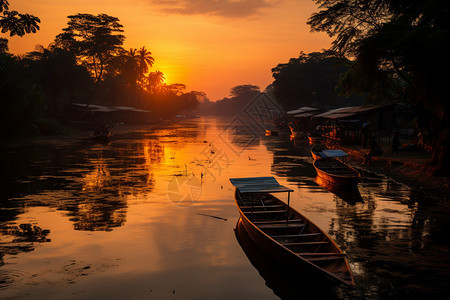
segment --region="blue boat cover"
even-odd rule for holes
[[[341,150],[322,150],[319,154],[323,157],[343,157],[348,156],[348,154]]]
[[[274,177],[270,176],[271,177],[258,177],[236,178],[229,178],[230,182],[242,193],[266,193],[287,192],[293,192],[293,190],[287,187],[280,185]]]

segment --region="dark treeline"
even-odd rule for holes
[[[304,106],[309,106],[321,108],[333,108],[345,106],[360,105],[364,102],[364,98],[356,95],[351,95],[347,97],[340,95],[336,89],[337,84],[341,76],[350,69],[350,61],[343,57],[337,55],[331,51],[324,51],[322,52],[314,52],[308,54],[301,52],[299,58],[291,58],[288,63],[280,64],[272,70],[274,92],[281,105],[287,110],[292,110]]]
[[[238,85],[232,88],[231,88],[229,96],[214,102],[211,102],[207,100],[202,102],[196,111],[198,113],[204,115],[231,116],[237,116],[247,104],[258,95],[261,93],[259,86],[248,84],[243,85]]]
[[[122,46],[125,39],[122,26],[117,18],[106,15],[75,14],[70,16],[67,26],[47,48],[41,46],[21,57],[8,53],[8,39],[0,38],[0,60],[1,130],[0,135],[30,134],[53,134],[61,131],[64,124],[70,124],[70,103],[79,103],[122,106],[129,106],[152,111],[156,119],[171,117],[180,112],[193,109],[202,101],[206,101],[206,95],[202,92],[193,91],[187,92],[185,84],[164,84],[164,73],[150,70],[155,61],[150,51],[144,46],[138,49],[125,50]],[[8,1],[0,0],[0,6],[4,14],[0,19],[3,32],[21,36],[39,29],[37,17],[21,19],[19,14],[10,13]],[[11,14],[17,18],[8,18]]]
[[[439,0],[422,1],[416,0],[370,0],[361,2],[356,0],[315,0],[320,10],[311,16],[308,22],[312,30],[325,32],[334,39],[331,49],[341,56],[351,59],[350,69],[340,77],[338,85],[340,93],[347,96],[355,93],[366,96],[367,101],[374,103],[385,102],[402,102],[411,106],[417,132],[426,133],[433,142],[433,161],[437,164],[436,174],[450,173],[450,126],[448,92],[450,61],[450,2]]]
[[[450,170],[450,123],[447,84],[449,80],[450,55],[450,2],[439,0],[424,1],[414,0],[370,0],[361,2],[356,0],[316,0],[319,10],[309,18],[308,23],[313,31],[325,32],[334,39],[329,50],[318,53],[301,53],[299,57],[290,59],[289,63],[281,64],[271,70],[275,81],[272,85],[277,99],[285,109],[294,109],[305,105],[327,108],[361,104],[364,98],[365,103],[377,104],[384,103],[402,103],[409,107],[416,132],[427,136],[432,145],[433,161],[437,168],[434,174],[448,174]],[[232,103],[236,107],[243,107],[224,98],[225,103]]]

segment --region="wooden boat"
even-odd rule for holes
[[[358,171],[350,167],[344,163],[340,161],[335,158],[327,157],[329,158],[322,158],[315,160],[313,165],[316,170],[318,176],[327,181],[333,184],[340,185],[354,185],[358,183],[360,176]]]
[[[323,145],[318,144],[320,145],[314,145],[311,149],[311,154],[314,160],[317,160],[321,158],[330,158],[345,157],[349,156],[348,154],[341,150],[337,149],[338,150],[332,149],[328,149]]]
[[[104,129],[100,130],[96,130],[91,134],[91,138],[94,140],[101,141],[108,141],[111,136],[111,131],[107,129]]]
[[[266,128],[265,132],[267,136],[276,136],[278,135],[278,131],[271,130],[267,130]]]
[[[294,128],[290,125],[288,125],[289,128],[291,133],[290,135],[290,139],[294,139],[298,137],[299,137],[299,135]]]
[[[306,217],[290,207],[289,202],[290,192],[294,191],[279,184],[274,177],[255,177],[253,178],[230,178],[231,183],[236,187],[235,198],[244,227],[251,238],[266,254],[288,268],[300,269],[332,284],[343,283],[349,285],[355,285],[352,273],[345,255],[334,241],[323,231]],[[269,193],[288,192],[288,200],[287,204]]]
[[[307,137],[307,133],[303,131],[296,129],[290,125],[289,126],[290,134],[290,138],[291,140],[298,139],[305,139],[305,141]]]
[[[310,144],[315,145],[313,144],[318,144],[323,143],[324,139],[322,135],[321,134],[309,133],[308,134],[308,139]]]
[[[236,224],[235,235],[238,242],[249,261],[265,281],[265,285],[271,289],[281,299],[298,299],[300,294],[303,299],[335,299],[335,292],[332,285],[323,280],[321,281],[303,269],[299,269],[287,268],[264,253],[258,245],[251,239],[243,225],[242,219],[240,217]]]
[[[322,151],[326,149],[325,146],[317,145],[316,145],[311,148],[311,154],[314,160],[315,160],[319,159],[323,157],[322,155]]]

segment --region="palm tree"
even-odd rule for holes
[[[149,71],[149,67],[153,66],[155,60],[154,59],[151,55],[153,54],[145,48],[145,46],[142,47],[142,48],[137,51],[137,59],[139,74],[139,80],[142,87],[143,87],[144,83],[145,74]]]
[[[148,91],[153,94],[157,91],[159,87],[163,84],[165,79],[164,76],[163,72],[159,71],[154,71],[156,72],[150,72],[146,78],[146,82]]]
[[[145,48],[145,46],[142,47],[142,48],[137,51],[138,63],[140,68],[142,72],[142,74],[144,74],[148,72],[149,68],[153,66],[155,60],[154,59],[151,55],[153,54]]]

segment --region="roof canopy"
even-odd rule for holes
[[[271,177],[258,177],[236,178],[229,178],[230,182],[242,193],[266,193],[287,192],[293,192],[293,190],[287,187],[280,185],[274,177],[270,176]]]
[[[314,115],[314,113],[300,113],[302,114],[298,114],[294,115],[294,118],[297,118],[310,117]]]
[[[72,103],[73,106],[81,110],[89,111],[94,112],[107,112],[124,111],[145,112],[152,112],[148,110],[144,110],[132,107],[122,106],[106,106],[91,104],[90,105],[79,103]]]
[[[305,107],[301,107],[298,109],[286,112],[287,114],[294,115],[303,113],[308,112],[319,110],[319,108],[309,107],[303,106]]]
[[[383,104],[385,105],[371,106],[363,106],[343,107],[331,110],[328,111],[314,116],[316,118],[329,118],[336,119],[348,117],[353,116],[369,111],[387,107],[391,105],[392,104]]]

